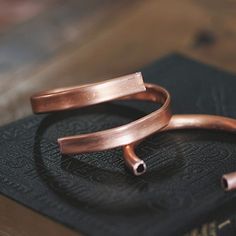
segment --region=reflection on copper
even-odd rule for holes
[[[34,113],[44,113],[64,110],[73,109],[79,108],[104,102],[113,100],[124,96],[141,92],[146,90],[141,73],[132,74],[101,82],[83,85],[63,88],[55,89],[50,90],[41,92],[36,94],[31,97],[31,101],[32,109]]]
[[[230,132],[236,132],[236,119],[227,118],[227,117],[209,115],[185,114],[187,115],[173,115],[168,125],[158,132],[182,129],[199,129],[220,130]],[[142,172],[138,171],[136,163],[141,163],[142,160],[136,155],[135,150],[136,146],[142,141],[138,141],[128,145],[124,146],[123,149],[125,162],[132,171],[134,175],[139,175],[144,174],[147,168],[144,162],[145,168]],[[236,173],[231,174],[223,176],[223,182],[226,190],[230,190],[236,187]]]
[[[90,84],[82,86],[66,88],[51,90],[39,93],[31,97],[32,110],[36,113],[40,113],[79,108],[115,99],[128,100],[126,99],[145,100],[155,102],[162,105],[161,108],[153,112],[148,115],[130,123],[119,127],[93,133],[59,138],[58,141],[61,153],[66,154],[73,154],[105,150],[125,145],[134,142],[154,133],[166,126],[168,124],[171,117],[170,106],[170,96],[168,92],[159,86],[151,84],[144,84],[143,82],[141,73],[136,73],[131,75],[125,76],[115,79],[94,84]],[[143,168],[145,169],[145,164],[143,164]],[[138,169],[142,169],[141,167],[137,167]]]
[[[146,91],[124,97],[120,99],[126,99],[145,100],[152,101],[157,103],[162,104],[161,108],[143,117],[128,124],[119,127],[97,132],[92,133],[66,137],[58,139],[60,149],[63,154],[72,154],[105,150],[129,144],[136,141],[144,138],[156,132],[164,127],[168,124],[171,117],[170,106],[170,96],[168,92],[164,89],[156,85],[150,84],[145,84]]]

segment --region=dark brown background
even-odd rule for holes
[[[132,72],[146,64],[171,52],[179,52],[207,63],[212,64],[232,72],[236,72],[236,48],[235,44],[236,36],[236,1],[230,0],[223,1],[219,0],[149,0],[145,1],[137,0],[129,1],[89,0],[85,1],[73,0],[45,0],[41,1],[31,0],[0,0],[0,107],[1,111],[0,124],[4,124],[30,114],[29,96],[34,92],[42,89],[106,79]],[[75,233],[25,208],[2,196],[0,196],[0,235],[75,235]]]

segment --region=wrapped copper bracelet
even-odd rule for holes
[[[146,100],[162,104],[161,108],[144,117],[125,125],[111,129],[88,134],[66,137],[58,139],[60,149],[63,154],[73,154],[87,152],[99,151],[113,148],[123,146],[124,158],[126,165],[130,168],[134,175],[139,175],[144,174],[146,170],[146,163],[135,154],[135,147],[146,137],[157,132],[180,129],[207,129],[222,130],[230,132],[236,132],[236,120],[220,116],[204,115],[175,115],[171,117],[170,106],[170,95],[165,89],[153,84],[144,84],[141,73],[133,74],[102,82],[80,86],[45,91],[32,96],[31,100],[32,108],[35,113],[41,113],[72,109],[88,106],[117,99],[123,100],[127,99]],[[226,191],[236,188],[236,173],[231,173],[222,176],[222,185]]]
[[[143,84],[141,73],[134,74],[118,78],[113,80],[82,86],[51,90],[37,94],[32,96],[31,100],[32,108],[35,113],[40,113],[56,111],[69,109],[73,109],[116,99],[126,100],[128,99],[143,100],[155,102],[161,104],[161,108],[143,117],[128,124],[119,127],[93,133],[66,137],[58,139],[61,153],[66,154],[74,154],[105,150],[126,145],[144,138],[154,133],[168,125],[171,117],[170,106],[170,95],[166,90],[159,86],[152,84]],[[139,174],[145,171],[146,166],[144,162],[141,160],[135,163],[135,174]]]

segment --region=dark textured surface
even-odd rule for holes
[[[52,218],[88,235],[178,235],[216,216],[229,213],[235,204],[234,193],[225,193],[221,190],[219,181],[222,174],[236,169],[236,146],[235,135],[220,132],[198,131],[181,131],[155,135],[142,144],[138,151],[141,157],[146,160],[149,170],[147,174],[141,177],[135,177],[126,171],[122,159],[122,153],[120,149],[92,154],[85,154],[74,156],[61,156],[58,149],[56,139],[61,136],[79,133],[86,133],[120,125],[144,115],[156,107],[148,103],[125,102],[125,103],[107,104],[71,112],[67,112],[50,115],[32,116],[1,128],[0,133],[1,142],[0,167],[0,192]],[[204,113],[225,115],[236,118],[235,102],[236,96],[236,78],[231,75],[176,55],[164,59],[142,70],[146,82],[158,83],[164,86],[171,92],[173,99],[173,113]]]

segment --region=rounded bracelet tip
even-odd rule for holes
[[[229,173],[222,176],[221,180],[221,184],[222,188],[226,191],[229,191],[236,190],[236,172],[231,172],[233,173]]]

